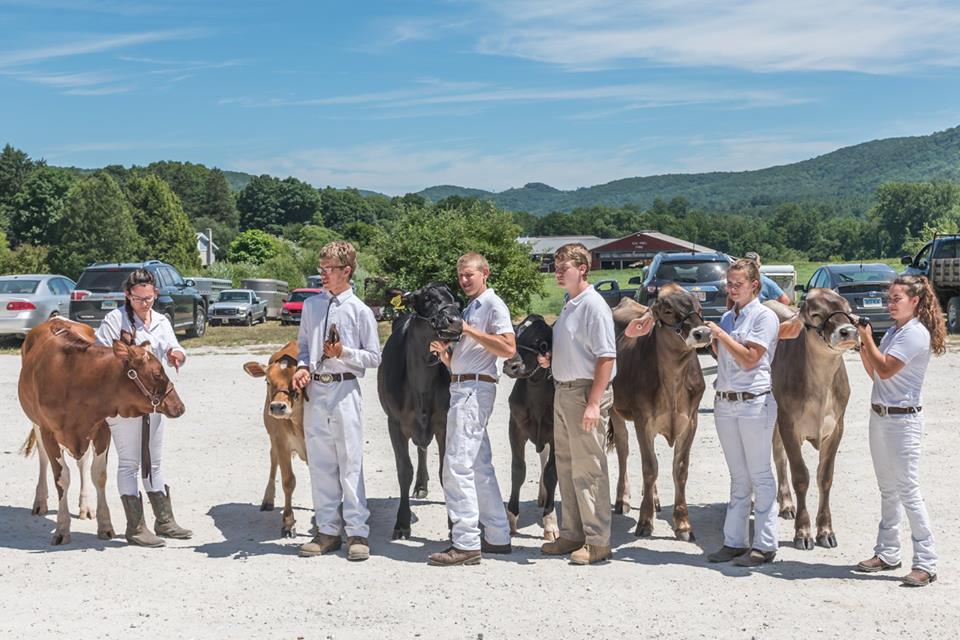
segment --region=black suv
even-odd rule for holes
[[[726,310],[726,276],[727,270],[732,261],[725,253],[671,253],[661,252],[656,255],[647,269],[642,283],[636,292],[635,299],[642,304],[649,305],[655,300],[661,287],[669,283],[674,283],[686,289],[699,298],[704,320],[718,321]]]
[[[205,302],[190,279],[185,280],[173,266],[157,260],[152,260],[141,263],[97,263],[89,266],[83,271],[71,296],[68,318],[95,328],[99,326],[106,314],[124,304],[125,296],[122,286],[128,275],[135,269],[142,268],[151,272],[155,277],[159,296],[153,306],[153,310],[166,316],[175,330],[185,330],[188,337],[199,337],[205,333],[207,318]]]

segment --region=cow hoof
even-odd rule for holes
[[[428,490],[425,488],[415,488],[415,489],[412,495],[413,498],[421,500],[428,498]]]
[[[83,520],[92,520],[94,517],[94,511],[90,507],[85,505],[79,508],[77,518]]]
[[[260,511],[273,511],[274,509],[274,503],[270,502],[263,502],[260,507]]]
[[[676,539],[680,541],[691,542],[695,541],[695,537],[692,530],[677,530],[675,534]]]
[[[629,502],[625,501],[616,501],[614,508],[614,513],[620,515],[627,513],[629,513],[631,508]]]
[[[518,522],[518,515],[511,512],[507,510],[507,516],[511,535],[516,535],[518,532],[517,524]]]
[[[813,538],[809,537],[797,536],[794,540],[794,547],[799,550],[813,550],[815,546]]]
[[[31,511],[32,515],[38,515],[42,516],[47,514],[48,510],[46,503],[35,503]]]
[[[544,531],[543,539],[548,542],[552,542],[559,539],[559,531]]]
[[[102,530],[98,531],[97,535],[98,539],[105,540],[109,540],[116,537],[115,531],[112,529],[108,529],[106,530]]]
[[[795,507],[791,506],[790,507],[786,507],[780,510],[779,517],[784,519],[791,520],[796,518],[796,511]]]
[[[837,541],[834,533],[830,533],[828,534],[822,534],[817,536],[816,541],[816,545],[827,548],[837,548]]]
[[[406,528],[398,527],[393,530],[392,538],[393,540],[404,539],[409,539],[411,534],[411,528]]]
[[[288,527],[282,527],[281,532],[281,537],[286,538],[295,538],[296,534],[294,527],[286,528]]]
[[[51,545],[57,546],[63,544],[69,544],[71,539],[70,533],[55,533],[51,540]]]
[[[653,530],[652,524],[641,524],[639,522],[635,530],[635,537],[647,537],[652,536]]]

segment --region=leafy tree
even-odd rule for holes
[[[195,233],[177,197],[166,182],[156,175],[147,175],[143,177],[131,178],[126,187],[128,199],[132,207],[133,218],[139,234],[143,241],[141,257],[145,259],[160,259],[177,267],[180,271],[188,273],[200,269],[200,260]]]
[[[11,238],[16,244],[51,245],[58,243],[60,233],[66,195],[75,178],[71,173],[61,169],[41,166],[31,173],[23,182],[21,189],[12,199],[9,228]]]
[[[280,252],[280,242],[278,238],[258,229],[250,229],[237,235],[231,243],[228,250],[227,257],[230,262],[247,262],[255,264],[261,264],[275,257]]]
[[[321,212],[324,225],[329,228],[339,231],[349,224],[359,221],[370,223],[375,222],[372,210],[365,198],[355,189],[349,189],[341,190],[328,187],[320,191],[321,199]]]
[[[75,279],[89,263],[101,261],[127,261],[136,259],[142,249],[129,205],[116,181],[108,175],[98,173],[75,182],[67,192],[62,221],[62,230],[59,243],[50,249],[49,263],[52,269]]]
[[[321,197],[319,192],[312,186],[293,177],[288,177],[279,184],[279,206],[282,213],[282,224],[298,223],[305,224],[311,222],[321,210]]]
[[[12,202],[15,196],[21,189],[28,175],[38,166],[44,165],[43,161],[37,162],[32,161],[26,153],[7,144],[0,153],[0,224],[5,228],[11,212]]]
[[[200,211],[197,220],[201,217],[209,218],[234,229],[239,229],[239,215],[234,197],[230,190],[229,184],[223,171],[217,168],[209,170],[206,178],[200,205]]]
[[[879,232],[883,255],[888,255],[902,253],[914,244],[910,239],[924,239],[924,229],[947,228],[960,217],[960,186],[948,183],[924,183],[892,183],[882,185],[877,191],[877,204],[870,213],[870,217],[876,224]]]
[[[282,232],[283,220],[283,211],[280,204],[280,181],[268,175],[262,175],[252,179],[237,196],[237,207],[240,218],[240,226],[241,230],[258,229],[276,235]]]
[[[208,203],[207,190],[209,169],[202,165],[188,162],[175,162],[164,161],[151,163],[144,169],[148,172],[157,175],[167,183],[180,200],[183,210],[191,221],[203,216],[210,214],[204,208]]]

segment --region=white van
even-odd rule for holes
[[[771,279],[778,284],[791,301],[795,301],[795,288],[797,281],[797,275],[796,268],[792,265],[762,265],[760,269],[761,273]]]

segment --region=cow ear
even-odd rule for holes
[[[122,330],[120,334],[120,341],[121,341],[128,345],[134,345],[133,335],[128,331]]]
[[[130,345],[122,340],[114,340],[112,346],[114,355],[121,360],[128,360],[130,357]]]
[[[264,367],[260,363],[254,362],[248,362],[243,365],[244,371],[249,375],[255,378],[265,377],[266,373]]]

